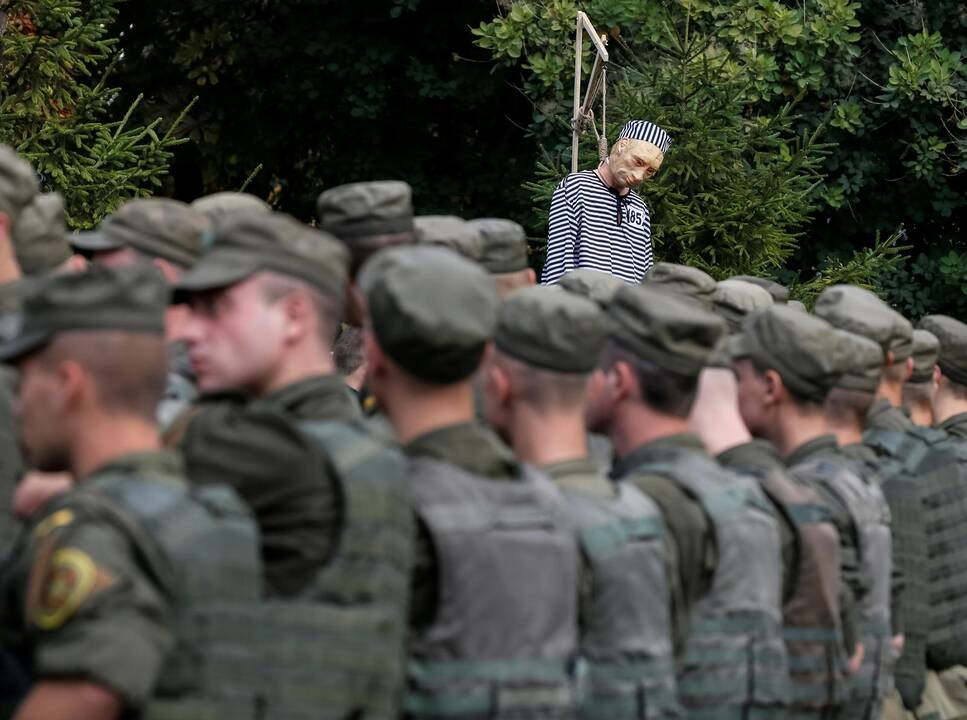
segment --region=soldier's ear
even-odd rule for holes
[[[641,398],[641,392],[637,374],[630,364],[618,359],[606,373],[606,378],[615,402],[631,398]]]
[[[784,395],[788,394],[778,372],[772,369],[767,369],[762,375],[764,387],[763,399],[765,404],[769,406],[776,404]]]

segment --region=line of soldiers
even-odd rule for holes
[[[91,233],[66,237],[59,197],[40,193],[30,166],[0,146],[0,360],[17,368],[17,385],[0,387],[5,559],[0,569],[0,704],[4,715],[23,719],[488,718],[694,719],[959,717],[967,702],[967,483],[967,326],[946,316],[924,317],[918,330],[866,289],[838,285],[823,292],[810,315],[775,282],[748,277],[717,282],[697,269],[660,262],[637,287],[596,271],[574,270],[555,287],[534,286],[522,228],[508,220],[414,217],[409,186],[400,182],[359,183],[326,190],[318,200],[318,227],[310,227],[247,195],[221,194],[187,204],[161,199],[129,200]]]

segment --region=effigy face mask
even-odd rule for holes
[[[650,142],[624,138],[617,141],[612,148],[609,160],[609,166],[616,183],[622,187],[634,187],[651,178],[658,172],[664,159],[664,155],[658,146]]]

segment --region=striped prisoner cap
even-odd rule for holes
[[[619,135],[618,139],[627,138],[642,141],[649,142],[657,146],[665,154],[671,146],[672,141],[667,132],[653,123],[646,121],[635,120],[627,122]]]

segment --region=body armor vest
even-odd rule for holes
[[[607,498],[582,491],[582,478],[569,477],[557,480],[564,494],[567,517],[577,529],[585,567],[590,577],[591,590],[590,605],[582,614],[580,652],[587,674],[587,686],[581,693],[581,716],[586,719],[615,720],[665,720],[680,716],[675,684],[667,569],[666,533],[662,516],[657,505],[636,488],[626,483],[618,483],[614,497]],[[600,477],[587,478],[587,486],[604,482]]]
[[[890,448],[882,446],[868,433],[862,442],[876,454],[876,464],[872,471],[877,473],[882,491],[890,510],[893,547],[894,574],[901,573],[903,580],[903,590],[899,606],[900,618],[891,618],[894,635],[900,630],[897,620],[902,618],[902,632],[904,636],[904,649],[894,668],[894,682],[905,707],[912,711],[920,707],[925,689],[927,636],[930,628],[930,606],[927,599],[928,558],[925,517],[921,483],[892,452]]]
[[[927,665],[938,671],[957,665],[967,664],[967,451],[957,442],[953,442],[940,430],[917,427],[907,432],[876,429],[867,431],[863,438],[898,459],[918,483],[923,503],[927,548],[927,596],[930,624],[927,640]]]
[[[563,501],[550,480],[527,468],[519,481],[490,479],[475,476],[452,464],[418,457],[410,462],[410,488],[413,505],[432,542],[437,566],[438,600],[434,618],[427,626],[412,631],[409,647],[408,684],[405,708],[409,718],[574,718],[576,711],[570,668],[577,650],[577,541],[563,518]]]
[[[698,501],[713,523],[718,556],[711,589],[690,611],[691,624],[682,667],[678,675],[679,696],[687,718],[780,717],[788,703],[789,666],[782,634],[781,603],[781,568],[779,532],[772,508],[755,481],[727,471],[701,455],[690,453],[671,458],[666,462],[645,463],[634,470],[635,474],[659,474],[670,478]]]
[[[796,466],[796,473],[806,473],[838,499],[848,510],[858,536],[857,562],[871,590],[859,601],[857,630],[864,647],[864,655],[859,672],[851,678],[850,702],[845,716],[852,718],[878,717],[878,708],[883,699],[893,691],[892,629],[890,616],[891,602],[892,547],[889,510],[878,484],[863,481],[852,468],[853,460],[841,455],[830,457],[819,455]]]
[[[829,511],[815,491],[790,479],[780,472],[772,472],[759,468],[741,468],[742,472],[756,478],[764,491],[788,516],[795,528],[797,565],[794,569],[794,585],[783,602],[783,634],[789,659],[790,677],[790,713],[816,712],[818,717],[833,712],[847,701],[849,692],[840,615],[840,547],[838,533]]]
[[[227,711],[216,717],[189,706],[187,712],[155,711],[146,720],[287,720],[398,719],[403,687],[404,649],[408,587],[414,549],[413,527],[406,488],[406,463],[401,453],[376,441],[363,430],[345,422],[306,421],[297,426],[323,449],[338,478],[342,509],[342,528],[334,555],[319,571],[301,597],[226,604],[217,608],[213,622],[244,648],[225,655],[218,679],[232,701]]]
[[[136,476],[128,474],[105,475],[94,481],[97,492],[85,495],[83,502],[98,506],[94,511],[109,515],[130,538],[142,565],[154,576],[161,588],[171,588],[175,646],[160,674],[153,697],[140,716],[150,720],[199,718],[203,720],[254,716],[253,700],[233,677],[237,669],[252,670],[265,663],[258,648],[250,645],[245,628],[234,623],[235,611],[254,612],[260,603],[261,579],[257,528],[246,507],[233,491],[224,486],[188,487],[185,483],[145,472]]]

